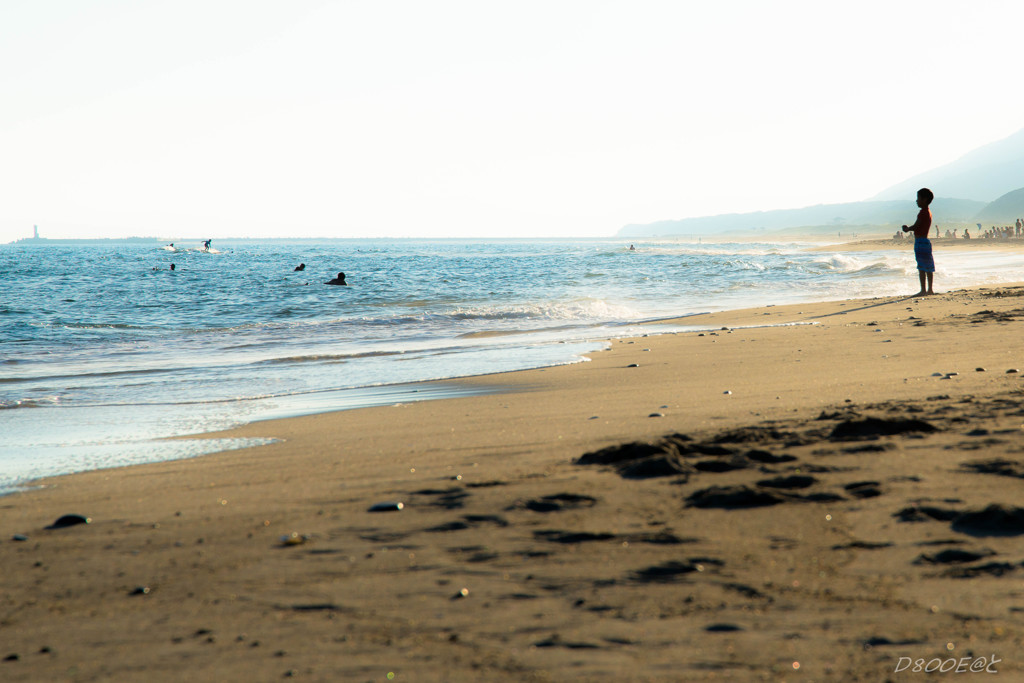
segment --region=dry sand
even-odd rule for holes
[[[1024,372],[1024,311],[1024,286],[1002,286],[919,298],[872,299],[727,312],[694,319],[711,330],[617,341],[584,364],[463,380],[497,389],[489,395],[358,410],[251,424],[229,435],[275,437],[277,444],[187,460],[48,479],[40,489],[0,498],[0,679],[7,681],[387,681],[843,681],[926,680],[914,667],[989,668],[1006,680],[1024,680],[1024,515],[1020,494],[1024,468]],[[89,516],[91,524],[45,529],[65,512]],[[371,505],[398,501],[401,511],[370,512]]]

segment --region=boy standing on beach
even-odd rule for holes
[[[914,251],[918,269],[921,289],[917,296],[934,294],[932,286],[935,268],[932,252],[932,246],[928,236],[932,221],[931,212],[928,208],[934,197],[933,193],[927,188],[921,188],[917,194],[917,206],[921,209],[913,226],[902,225],[903,232],[912,231],[915,236]]]

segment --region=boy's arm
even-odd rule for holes
[[[930,222],[927,208],[923,208],[919,213],[915,222],[912,226],[903,225],[902,228],[904,232],[909,231],[917,231],[920,227],[925,229],[930,228]]]

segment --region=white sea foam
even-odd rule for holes
[[[499,306],[455,307],[445,313],[454,320],[501,321],[541,321],[546,320],[571,321],[624,320],[637,319],[642,313],[636,309],[628,306],[599,299],[578,299],[572,301],[539,303],[514,306]]]

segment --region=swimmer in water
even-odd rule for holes
[[[345,280],[345,275],[343,272],[339,272],[337,278],[331,280],[326,282],[325,284],[330,285],[336,285],[347,286],[347,282]]]
[[[296,267],[295,266],[294,271],[297,272],[304,271],[305,267],[305,263],[301,263]]]

